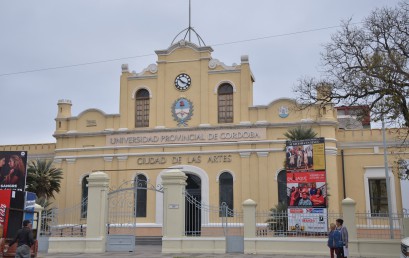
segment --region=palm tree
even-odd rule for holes
[[[284,136],[288,138],[288,140],[302,140],[315,138],[317,135],[318,134],[311,129],[313,128],[309,128],[300,126],[288,130],[285,134],[284,132]]]
[[[39,203],[44,202],[50,198],[54,198],[54,193],[59,193],[60,189],[63,171],[59,168],[54,168],[52,165],[52,160],[40,160],[38,159],[34,161],[30,161],[27,171],[27,191],[34,192],[37,196]]]

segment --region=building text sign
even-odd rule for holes
[[[170,132],[148,132],[129,134],[110,135],[106,137],[106,146],[134,146],[141,145],[164,144],[200,143],[226,142],[253,141],[262,140],[266,139],[266,128],[243,128],[241,129],[230,129],[186,131],[178,132],[174,131]]]

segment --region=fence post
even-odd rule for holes
[[[409,237],[409,217],[405,217],[403,219],[403,233],[404,237]],[[403,215],[405,216],[405,214]]]
[[[255,242],[254,238],[256,237],[256,209],[257,203],[250,199],[245,200],[242,205],[243,207],[243,212],[244,234],[244,253],[248,254],[257,252],[256,251]]]
[[[109,178],[107,174],[102,172],[93,172],[88,178],[88,200],[87,219],[86,242],[85,253],[101,253],[105,252],[106,248],[106,227],[108,211],[108,200],[107,196],[108,194]]]
[[[172,169],[162,175],[163,195],[163,207],[164,213],[163,224],[162,253],[180,253],[182,249],[182,244],[180,240],[184,235],[185,227],[185,197],[183,193],[185,189],[187,176],[179,169]]]
[[[357,236],[356,217],[356,211],[355,206],[356,208],[356,203],[353,199],[349,198],[347,198],[342,201],[342,208],[343,214],[344,226],[346,226],[348,230],[348,233],[349,241],[353,240],[353,241],[357,240]]]
[[[39,238],[42,226],[42,212],[44,209],[44,208],[37,204],[35,204],[34,209],[35,212],[38,212],[37,219],[37,224],[35,228],[37,228],[37,230],[36,239],[38,240]]]

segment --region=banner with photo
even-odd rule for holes
[[[26,180],[27,158],[27,151],[0,151],[0,190],[9,189],[19,191],[25,191]]]
[[[327,231],[327,221],[326,216],[327,210],[326,166],[325,161],[325,138],[315,138],[306,140],[290,141],[286,141],[286,162],[288,211],[289,221],[288,226],[290,230],[297,230],[319,232],[320,230]],[[323,219],[322,216],[326,217]]]
[[[324,232],[328,231],[327,226],[328,221],[327,216],[327,209],[323,208],[289,208],[288,211],[288,231],[317,232]]]

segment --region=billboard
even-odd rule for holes
[[[12,190],[21,191],[25,190],[26,181],[27,155],[27,151],[0,151],[0,190],[10,189]]]
[[[288,214],[289,218],[288,225],[288,231],[296,230],[314,232],[318,232],[327,231],[327,198],[326,175],[325,152],[325,138],[315,138],[313,139],[290,141],[286,141],[286,164],[287,186]]]

